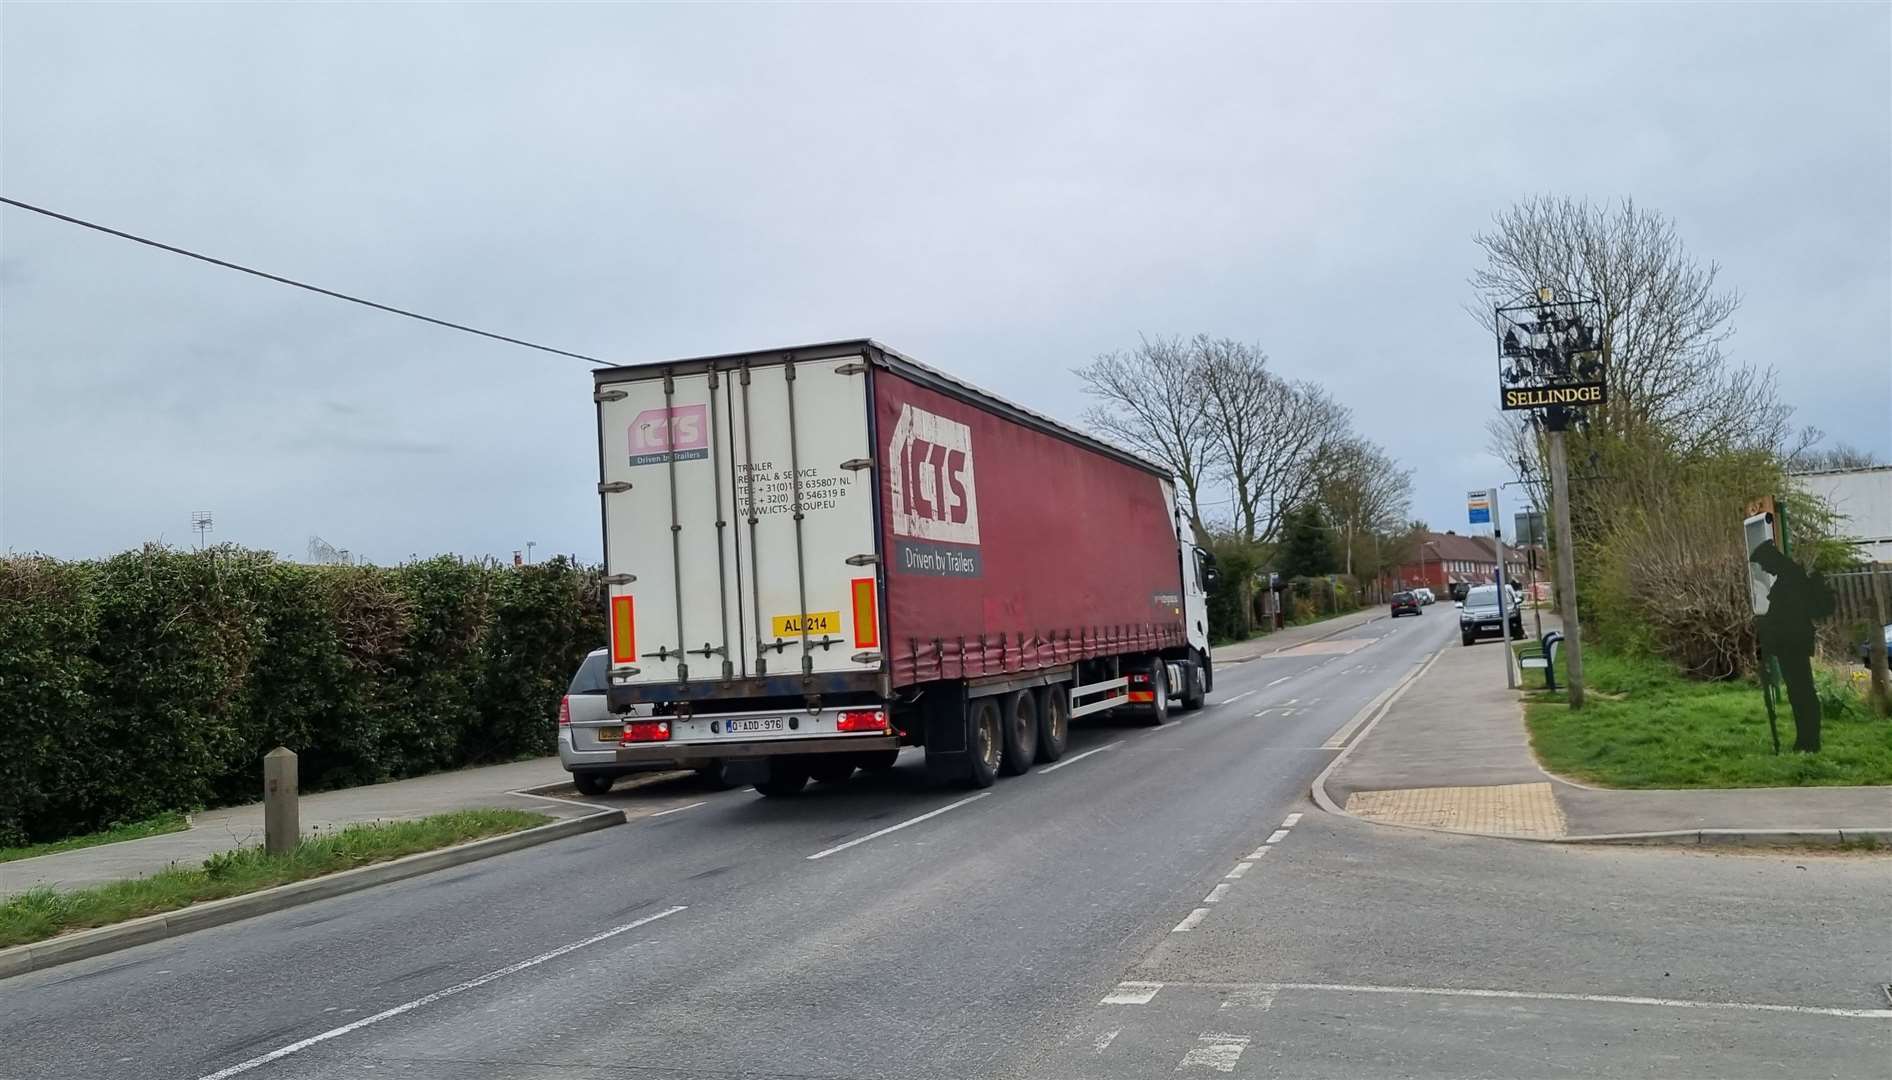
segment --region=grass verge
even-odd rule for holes
[[[1871,718],[1862,699],[1844,684],[1823,681],[1822,751],[1813,755],[1792,752],[1793,720],[1784,709],[1778,719],[1783,750],[1774,756],[1761,692],[1753,682],[1708,683],[1686,680],[1660,660],[1625,657],[1586,648],[1584,662],[1588,693],[1582,712],[1569,711],[1563,693],[1540,694],[1527,707],[1527,723],[1535,751],[1546,769],[1584,781],[1619,788],[1721,788],[1892,784],[1892,723]]]
[[[136,822],[116,826],[98,832],[47,842],[16,847],[0,847],[0,862],[6,862],[185,830],[189,826],[188,816],[181,812],[170,811]]]
[[[480,809],[441,814],[414,821],[365,823],[304,840],[292,853],[272,857],[259,846],[218,853],[194,869],[172,867],[151,876],[69,891],[41,887],[0,900],[0,948],[42,940],[69,931],[101,926],[184,907],[197,902],[225,898],[481,838],[513,832],[551,821],[547,815],[504,809]]]

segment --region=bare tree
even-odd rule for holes
[[[1379,538],[1397,533],[1409,510],[1412,490],[1412,471],[1400,468],[1377,444],[1354,435],[1341,440],[1327,455],[1322,464],[1318,497],[1343,549],[1345,573],[1355,574],[1355,552],[1362,537],[1372,537],[1376,550],[1371,570],[1376,573],[1382,568]]]
[[[1804,472],[1828,470],[1844,470],[1868,468],[1886,464],[1872,452],[1841,442],[1831,445],[1808,448],[1790,458],[1789,465],[1795,471]]]
[[[1601,205],[1573,198],[1538,197],[1521,202],[1496,217],[1492,231],[1474,237],[1488,262],[1469,279],[1482,301],[1472,314],[1489,327],[1493,309],[1548,285],[1561,296],[1591,296],[1601,304],[1603,360],[1610,401],[1592,412],[1590,423],[1604,433],[1650,432],[1683,456],[1726,449],[1764,448],[1783,453],[1794,434],[1789,425],[1791,409],[1779,402],[1772,369],[1734,365],[1722,351],[1741,301],[1737,292],[1718,286],[1719,264],[1701,262],[1689,252],[1666,215],[1638,208],[1632,201]]]
[[[1190,521],[1199,542],[1209,534],[1202,515],[1202,489],[1219,461],[1219,446],[1203,401],[1198,354],[1193,343],[1177,338],[1143,338],[1134,350],[1101,354],[1090,364],[1074,370],[1096,402],[1082,417],[1093,430],[1170,469],[1182,486]]]
[[[1215,443],[1218,476],[1229,485],[1236,530],[1248,542],[1258,539],[1258,522],[1266,439],[1270,434],[1265,427],[1285,390],[1281,380],[1267,370],[1267,355],[1257,346],[1200,335],[1190,343],[1199,362],[1201,399]]]
[[[1278,523],[1289,511],[1317,500],[1327,459],[1351,437],[1351,411],[1334,400],[1322,387],[1308,381],[1281,382],[1278,392],[1268,398],[1258,426],[1265,433],[1260,441],[1255,484],[1248,496],[1249,506],[1259,507],[1264,501],[1271,510],[1266,525],[1257,532],[1256,540],[1274,540]]]

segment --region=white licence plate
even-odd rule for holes
[[[724,728],[725,733],[733,734],[767,732],[778,732],[786,729],[785,717],[769,717],[767,718],[738,718],[725,721]]]

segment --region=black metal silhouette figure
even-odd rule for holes
[[[1795,725],[1794,751],[1815,752],[1821,750],[1821,709],[1813,677],[1812,659],[1815,649],[1815,623],[1833,613],[1834,599],[1821,574],[1808,572],[1768,541],[1755,548],[1749,559],[1775,578],[1768,592],[1768,610],[1757,617],[1757,634],[1763,655],[1773,660],[1784,682]]]

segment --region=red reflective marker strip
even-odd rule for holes
[[[851,583],[856,648],[872,648],[878,646],[877,612],[875,578],[854,578]]]
[[[612,658],[614,663],[625,664],[634,664],[637,658],[635,639],[634,598],[627,595],[619,595],[611,598],[611,620]]]

